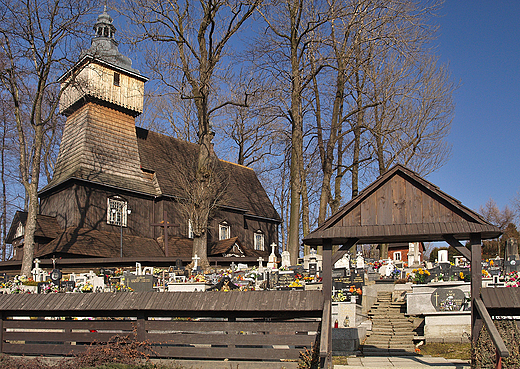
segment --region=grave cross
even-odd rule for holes
[[[163,213],[163,221],[162,221],[158,223],[152,223],[151,226],[163,227],[164,246],[165,250],[165,256],[167,257],[169,256],[168,245],[168,228],[173,227],[180,227],[180,225],[170,223],[167,219],[167,214],[166,209]]]
[[[197,269],[198,265],[198,260],[202,259],[200,258],[196,253],[194,257],[192,257],[192,259],[194,262],[194,266],[193,268],[194,270]]]

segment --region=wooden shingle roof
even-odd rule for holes
[[[54,256],[81,257],[93,257],[112,258],[120,256],[121,248],[121,243],[120,234],[111,232],[107,232],[91,229],[71,227],[67,229],[53,240],[40,248],[35,253],[35,257],[50,257]],[[164,257],[164,252],[161,246],[156,240],[149,238],[133,236],[124,234],[123,237],[123,257]]]
[[[325,223],[304,238],[304,243],[311,245],[321,245],[324,239],[332,239],[334,244],[341,244],[346,243],[348,239],[357,238],[359,243],[384,243],[430,241],[444,241],[443,235],[452,235],[459,240],[469,239],[470,233],[479,233],[483,239],[496,238],[502,233],[498,228],[485,221],[481,216],[463,205],[457,200],[443,192],[436,186],[421,177],[412,171],[400,165],[396,165],[370,185],[357,196],[346,204],[335,214],[325,221]]]
[[[245,257],[268,257],[270,253],[266,250],[255,250],[247,247],[243,245],[240,241],[238,237],[234,237],[228,239],[220,240],[216,242],[210,246],[209,255],[212,256],[218,256],[229,253],[236,243],[242,251]]]
[[[161,194],[185,198],[185,189],[196,169],[198,157],[198,145],[140,128],[136,128],[141,166],[144,171],[152,173],[155,177]],[[217,169],[221,182],[223,193],[221,205],[241,211],[247,216],[253,216],[265,218],[278,222],[280,218],[255,173],[252,169],[225,161],[219,160]]]
[[[50,239],[57,237],[62,231],[55,217],[38,214],[37,217],[36,224],[35,237],[49,238]],[[25,226],[27,218],[27,212],[17,211],[14,216],[8,233],[6,239],[6,243],[12,243],[14,239],[17,228],[19,223],[21,223]]]

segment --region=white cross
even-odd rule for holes
[[[262,262],[265,260],[261,257],[260,256],[257,260],[259,263],[259,269],[261,269],[263,267]]]
[[[38,269],[39,267],[40,260],[37,258],[35,260],[34,258],[35,269]]]
[[[194,257],[192,257],[193,262],[194,260],[194,265],[193,269],[197,269],[198,265],[198,260],[200,260],[200,256],[199,258],[197,255],[196,253]]]

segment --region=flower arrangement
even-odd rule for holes
[[[54,283],[48,283],[41,286],[41,293],[47,294],[48,293],[56,293],[60,292],[60,290],[58,286],[53,284]]]
[[[302,287],[302,285],[299,279],[296,279],[290,283],[288,287]]]
[[[507,273],[504,278],[506,287],[520,287],[520,272],[509,272],[511,273]]]
[[[426,279],[426,276],[429,276],[431,273],[426,269],[418,268],[420,269],[413,269],[412,272],[414,274],[413,279],[413,283],[418,284],[424,284]]]
[[[362,290],[359,288],[355,288],[355,286],[350,286],[349,292],[353,294],[351,295],[362,295]]]
[[[347,295],[343,294],[343,292],[342,291],[338,291],[333,297],[333,301],[336,302],[343,302],[347,300]]]
[[[491,276],[489,272],[488,271],[483,269],[482,272],[482,277],[486,278],[490,278]]]

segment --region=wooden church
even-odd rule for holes
[[[136,261],[167,265],[179,259],[190,263],[192,256],[192,240],[191,221],[182,212],[181,203],[184,199],[186,179],[196,168],[198,145],[186,142],[135,126],[135,119],[143,110],[144,85],[147,79],[132,67],[131,60],[120,53],[114,35],[116,30],[105,8],[94,26],[95,33],[90,49],[84,51],[75,66],[59,79],[64,90],[60,103],[60,113],[67,117],[53,178],[40,192],[40,213],[37,224],[35,256],[44,261],[53,258],[63,264],[104,265],[108,260],[131,263]],[[243,166],[220,160],[218,164],[224,179],[222,200],[212,213],[207,231],[209,263],[254,262],[261,256],[267,259],[273,243],[277,243],[280,218],[253,170]],[[14,263],[22,259],[24,226],[27,213],[17,211],[6,241],[14,246]]]

